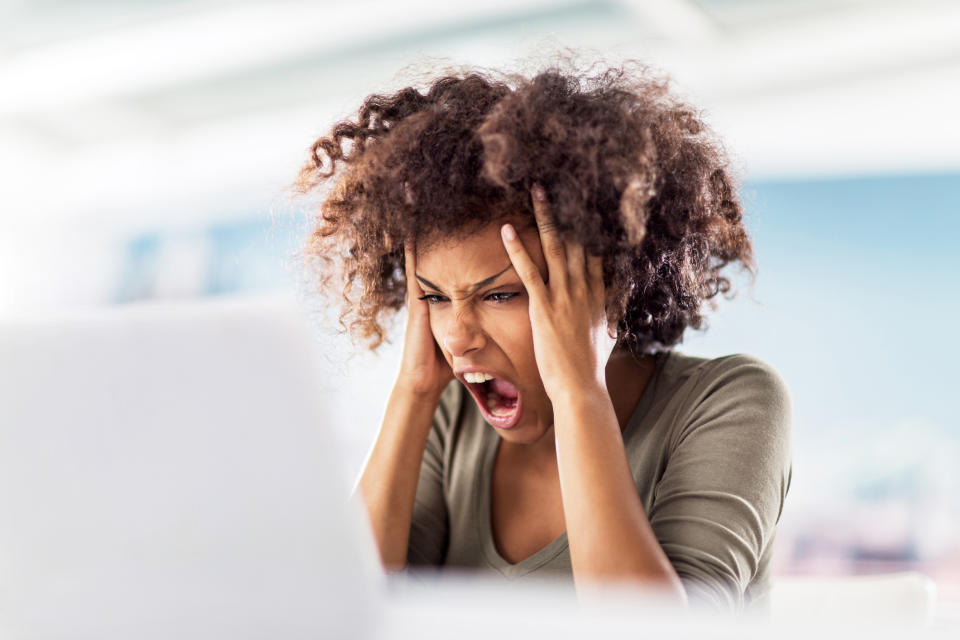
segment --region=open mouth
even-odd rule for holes
[[[509,429],[516,425],[521,414],[522,403],[519,392],[514,385],[501,378],[494,378],[481,383],[464,382],[474,397],[486,420],[493,426],[504,429]]]

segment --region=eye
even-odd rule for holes
[[[428,305],[433,305],[438,304],[443,301],[445,301],[445,297],[434,294],[427,294],[417,299],[422,300],[426,300],[428,303]]]
[[[520,294],[513,292],[496,292],[487,296],[487,299],[495,302],[499,304],[502,304],[507,302],[515,297]]]

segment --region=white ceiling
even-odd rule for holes
[[[960,170],[960,4],[954,1],[734,0],[487,0],[482,3],[455,3],[432,0],[335,2],[210,0],[198,2],[30,2],[0,1],[0,203],[6,224],[36,226],[75,221],[130,228],[228,216],[269,205],[294,174],[310,142],[337,118],[348,115],[367,93],[395,88],[413,76],[396,74],[408,64],[466,63],[517,68],[518,60],[549,59],[550,52],[565,45],[613,59],[638,56],[674,78],[677,90],[703,108],[747,177]]]

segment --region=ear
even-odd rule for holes
[[[619,340],[619,335],[616,324],[615,322],[609,322],[607,328],[607,333],[610,338]]]
[[[607,332],[608,336],[615,339],[619,339],[618,322],[610,319],[609,309],[610,303],[614,296],[614,293],[610,287],[605,287],[605,296],[604,307],[607,318]]]

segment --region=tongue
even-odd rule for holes
[[[490,382],[490,388],[500,396],[503,398],[514,399],[518,397],[518,390],[511,384],[505,380],[493,378]]]

